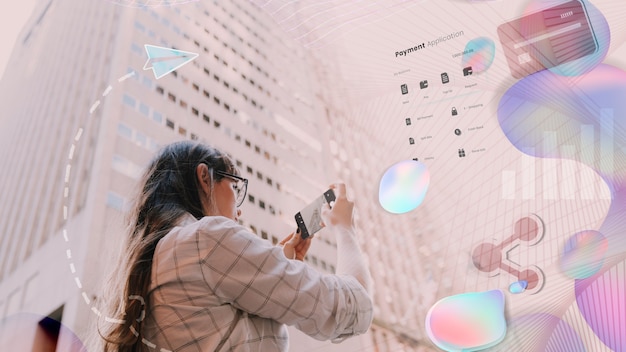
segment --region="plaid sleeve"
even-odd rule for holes
[[[338,342],[346,337],[366,332],[372,320],[373,314],[372,300],[357,280],[349,276],[325,275],[303,263],[285,258],[280,247],[275,246],[251,233],[247,229],[228,219],[219,217],[205,218],[206,223],[200,228],[197,234],[201,250],[202,275],[211,292],[223,303],[228,303],[251,314],[270,319],[289,325],[293,325],[313,338]]]

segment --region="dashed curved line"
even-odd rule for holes
[[[62,230],[63,238],[67,246],[65,253],[66,257],[69,262],[69,267],[76,285],[81,292],[80,294],[87,305],[90,306],[91,311],[100,318],[103,318],[106,322],[116,324],[125,324],[127,320],[112,318],[104,315],[93,305],[93,301],[89,298],[89,294],[84,289],[81,281],[77,273],[76,267],[71,249],[69,247],[70,240],[66,226]],[[65,168],[64,181],[64,190],[63,195],[64,199],[63,210],[63,217],[65,225],[67,225],[68,215],[69,209],[68,205],[70,181],[72,169],[72,162],[77,146],[84,132],[83,128],[79,127],[74,137],[68,153],[67,163]],[[143,308],[140,317],[135,320],[138,322],[142,322],[146,315],[146,303],[144,298],[138,295],[129,295],[128,300],[139,300]],[[101,105],[101,101],[98,100],[90,107],[89,114],[93,115]],[[117,79],[120,83],[134,76],[136,73],[133,71]],[[153,349],[157,349],[157,345],[142,337],[142,343]],[[114,88],[109,84],[102,94],[102,97],[106,97]],[[132,325],[130,327],[132,333],[137,337],[140,335]],[[163,352],[173,352],[161,347],[158,351]]]

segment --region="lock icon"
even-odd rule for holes
[[[451,112],[452,116],[454,116],[458,115],[458,113],[455,107],[452,107]]]

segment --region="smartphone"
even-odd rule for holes
[[[319,231],[322,228],[321,223],[322,222],[321,215],[321,208],[325,201],[328,205],[336,199],[335,192],[331,189],[329,189],[311,203],[310,203],[294,216],[302,238],[305,239]]]

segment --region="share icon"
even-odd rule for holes
[[[502,272],[506,272],[518,279],[516,280],[526,282],[525,292],[532,294],[539,292],[543,287],[545,280],[544,274],[540,268],[534,265],[530,268],[522,268],[509,257],[510,252],[517,248],[521,243],[530,246],[535,245],[542,240],[544,233],[544,228],[543,221],[536,215],[532,214],[516,221],[513,234],[498,244],[488,243],[484,242],[475,247],[472,253],[472,260],[474,265],[479,271],[487,273],[492,276],[498,275]]]
[[[150,45],[146,44],[145,47],[148,57],[148,59],[143,68],[145,70],[152,69],[156,79],[159,79],[188,63],[199,56],[197,53],[188,52],[174,49]]]

